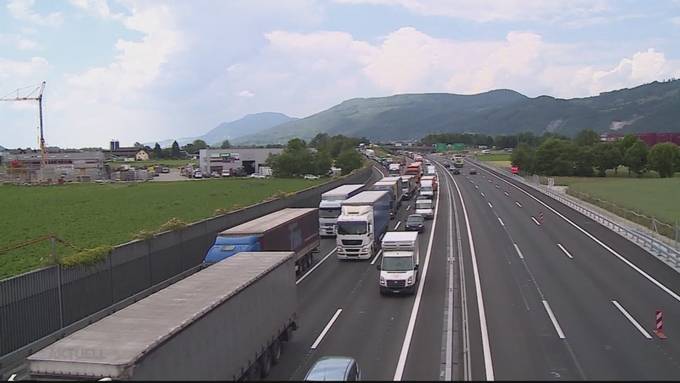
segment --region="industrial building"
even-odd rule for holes
[[[14,150],[5,153],[3,160],[7,167],[6,176],[12,180],[30,182],[38,178],[55,180],[62,179],[66,181],[87,181],[105,178],[104,161],[104,153],[100,151],[61,150],[57,152],[51,151],[47,153],[47,165],[42,171],[44,176],[38,177],[41,170],[41,150]]]
[[[208,174],[216,172],[221,174],[223,170],[236,171],[240,170],[245,174],[251,174],[259,171],[259,167],[264,165],[270,154],[279,154],[284,150],[280,148],[231,148],[229,149],[203,149],[199,151],[199,166],[202,172]]]

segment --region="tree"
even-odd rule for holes
[[[579,132],[576,136],[574,140],[575,144],[581,146],[590,146],[594,145],[599,142],[600,138],[596,132],[591,129],[584,129]]]
[[[533,171],[533,159],[534,153],[527,143],[520,143],[513,151],[511,157],[511,161],[512,165],[518,166],[521,170],[530,173]]]
[[[579,176],[585,177],[589,177],[593,175],[594,158],[593,151],[593,146],[576,146],[576,155],[574,163],[575,166],[574,171],[574,175]]]
[[[646,144],[642,140],[638,140],[634,144],[627,149],[623,158],[623,163],[630,169],[628,170],[635,173],[640,177],[647,169],[647,161],[648,149]]]
[[[194,140],[192,144],[194,148],[195,151],[202,150],[200,149],[205,149],[209,148],[209,146],[205,141],[198,139],[196,140]]]
[[[600,143],[594,146],[593,147],[591,152],[594,166],[598,171],[598,176],[603,177],[606,175],[606,170],[617,168],[623,161],[622,154],[618,145],[607,142],[605,143]]]
[[[619,146],[621,153],[625,154],[628,149],[635,144],[638,140],[638,139],[635,135],[631,134],[626,134],[621,140],[617,142],[618,147]]]
[[[552,176],[568,176],[572,174],[575,166],[574,164],[576,157],[576,148],[571,141],[555,138],[547,138],[539,147],[536,151],[535,160],[535,169],[537,173]]]
[[[157,143],[156,143],[153,150],[153,154],[154,158],[158,159],[163,158],[163,152],[159,144]]]
[[[362,157],[356,150],[350,149],[341,153],[338,157],[336,161],[336,166],[342,168],[342,175],[348,174],[352,171],[361,167],[362,165]]]
[[[657,171],[662,178],[673,177],[680,153],[680,147],[670,142],[660,143],[653,146],[648,155],[649,168]]]
[[[231,144],[230,144],[229,140],[224,140],[221,145],[220,148],[223,149],[227,149],[231,148]]]
[[[176,140],[172,144],[170,156],[175,159],[180,157],[180,147]]]
[[[314,174],[319,175],[323,175],[328,174],[332,165],[332,160],[328,153],[324,152],[318,152],[315,156],[314,162],[315,168]]]

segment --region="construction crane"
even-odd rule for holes
[[[17,89],[9,94],[16,92],[16,96],[7,96],[0,98],[0,101],[38,101],[39,115],[39,124],[38,128],[39,132],[39,145],[41,153],[41,170],[44,169],[47,164],[47,153],[45,143],[43,125],[43,107],[42,109],[43,94],[46,83],[44,80],[42,83],[36,86],[31,86]]]

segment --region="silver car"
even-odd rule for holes
[[[350,357],[338,356],[324,356],[317,361],[308,372],[303,380],[308,381],[361,381],[361,373],[356,360]]]

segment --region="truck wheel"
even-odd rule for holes
[[[279,340],[277,340],[279,339],[275,340],[271,347],[271,356],[272,364],[274,365],[278,364],[279,361],[281,356],[282,351],[281,350],[281,344]]]
[[[259,367],[260,373],[260,378],[264,379],[270,372],[272,364],[270,355],[269,350],[266,350],[261,356],[259,359],[260,369]]]

